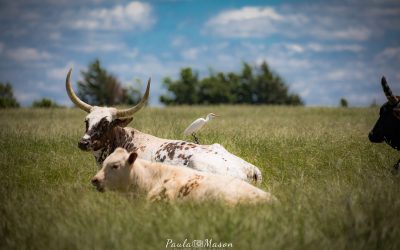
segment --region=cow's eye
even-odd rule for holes
[[[118,169],[120,167],[118,165],[114,165],[113,164],[112,169]]]
[[[88,129],[88,124],[89,126],[88,120],[85,120],[85,122],[86,132]]]

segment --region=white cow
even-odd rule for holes
[[[230,205],[235,205],[239,203],[264,203],[278,201],[275,197],[269,193],[263,191],[242,180],[232,177],[197,171],[189,168],[185,168],[159,163],[150,162],[145,160],[137,159],[137,152],[128,153],[124,148],[118,148],[106,158],[99,172],[92,178],[92,183],[99,191],[112,190],[126,192],[132,192],[146,195],[148,200],[153,201],[161,200],[170,202],[179,201],[193,201],[200,202],[208,200],[222,201]]]
[[[140,103],[131,108],[123,110],[118,110],[112,107],[104,107],[92,106],[84,102],[78,98],[72,89],[70,82],[71,69],[67,74],[66,83],[66,89],[69,96],[73,103],[78,107],[88,113],[85,120],[86,127],[86,131],[83,137],[79,141],[78,145],[81,150],[88,151],[92,151],[95,157],[97,165],[100,167],[106,157],[112,153],[118,147],[124,148],[129,152],[137,151],[142,159],[154,162],[164,162],[172,165],[188,167],[201,171],[213,173],[235,177],[243,180],[261,182],[262,178],[260,170],[255,166],[228,152],[225,148],[218,144],[208,145],[198,145],[184,141],[164,139],[143,133],[133,128],[126,127],[132,120],[133,115],[142,108],[148,99],[150,88],[150,79],[147,85],[146,91],[144,96]]]

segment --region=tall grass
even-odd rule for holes
[[[210,122],[200,134],[200,141],[205,144],[219,143],[235,154],[260,167],[264,178],[261,188],[272,192],[281,202],[276,205],[240,206],[233,209],[220,204],[186,204],[170,205],[162,203],[149,204],[143,199],[115,193],[98,193],[90,184],[90,179],[97,170],[93,156],[77,149],[77,142],[83,134],[85,114],[81,110],[65,109],[25,109],[0,111],[0,248],[7,249],[164,249],[168,238],[178,242],[205,239],[233,243],[233,249],[400,249],[400,179],[390,173],[391,167],[400,157],[390,146],[370,144],[366,136],[377,118],[378,109],[356,108],[347,109],[288,107],[217,106],[213,107],[179,107],[162,109],[148,108],[138,113],[130,125],[144,132],[165,138],[184,139],[182,132],[191,121],[210,112],[218,113],[221,117]]]

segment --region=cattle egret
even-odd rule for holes
[[[219,116],[213,113],[211,113],[206,116],[206,119],[202,118],[198,118],[187,127],[184,132],[184,135],[192,135],[196,144],[199,144],[199,141],[195,133],[201,129],[205,124],[211,120],[216,117],[218,117]]]

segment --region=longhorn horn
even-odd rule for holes
[[[397,104],[398,100],[396,96],[394,96],[387,82],[385,77],[383,76],[381,80],[381,84],[384,92],[389,102],[390,103],[394,105],[395,104]]]
[[[74,92],[71,86],[70,81],[70,76],[72,71],[72,67],[68,72],[66,79],[66,90],[68,94],[69,97],[74,104],[81,109],[89,113],[92,108],[92,106],[80,100]]]
[[[142,99],[138,104],[133,107],[128,109],[118,110],[117,111],[116,116],[119,117],[129,117],[133,115],[133,114],[137,112],[144,106],[147,101],[149,96],[151,79],[150,77],[147,84],[147,87],[144,95]]]

